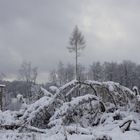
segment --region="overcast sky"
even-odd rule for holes
[[[57,65],[60,59],[65,63],[69,62],[74,64],[74,59],[72,54],[70,54],[66,48],[68,45],[70,35],[75,25],[78,25],[80,30],[82,31],[85,37],[87,46],[83,52],[81,57],[79,60],[81,64],[90,64],[94,61],[116,61],[120,62],[127,59],[139,63],[140,59],[140,0],[0,0],[0,72],[4,72],[6,74],[8,79],[16,78],[16,75],[20,66],[23,61],[31,61],[33,66],[39,66],[39,81],[47,81],[47,73]]]

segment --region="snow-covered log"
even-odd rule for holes
[[[55,125],[59,124],[57,125],[62,125],[64,122],[64,124],[68,124],[77,121],[75,120],[77,117],[81,118],[84,114],[86,112],[91,112],[92,115],[92,112],[94,117],[94,115],[96,111],[96,110],[100,110],[101,109],[100,104],[99,98],[98,97],[93,95],[88,94],[83,96],[77,97],[72,99],[72,101],[64,103],[61,107],[62,108],[58,109],[50,119],[50,121],[49,125],[51,126]]]
[[[113,103],[116,107],[121,106],[125,106],[129,104],[130,102],[130,100],[134,99],[135,95],[135,93],[129,89],[123,86],[122,87],[119,83],[111,82],[113,81],[105,82],[101,82],[86,80],[88,81],[80,82],[78,83],[89,87],[90,91],[89,89],[88,92],[92,93],[101,98],[104,103],[109,102]],[[87,93],[85,90],[85,94]],[[95,92],[92,92],[93,91]]]
[[[55,97],[52,97],[52,98],[44,96],[34,103],[30,105],[28,109],[26,110],[24,114],[20,119],[22,123],[26,123],[36,127],[46,128],[50,118],[54,113],[55,112],[55,108],[59,106],[61,103],[62,102],[56,99],[57,100],[52,99]]]
[[[1,129],[5,128],[6,129],[17,129],[21,131],[25,129],[34,132],[38,130],[41,134],[43,129],[49,129],[56,125],[63,126],[73,124],[77,124],[80,126],[85,128],[89,126],[94,126],[102,124],[105,125],[104,120],[102,117],[106,112],[112,121],[120,121],[122,118],[118,111],[116,114],[115,112],[117,108],[125,108],[128,104],[132,103],[134,104],[136,100],[139,102],[139,98],[133,92],[127,88],[117,83],[111,82],[107,82],[85,81],[80,81],[74,80],[70,82],[59,88],[55,88],[54,92],[53,94],[49,92],[44,89],[41,89],[43,93],[43,97],[41,97],[33,103],[28,105],[23,109],[18,112],[9,112],[7,110],[7,114],[3,112],[0,112],[0,121]],[[124,124],[120,125],[120,127],[124,131],[128,130],[130,126],[129,121],[127,123],[123,122]],[[6,119],[8,112],[10,117],[9,116],[9,123],[7,118],[5,122],[5,117]],[[110,117],[110,113],[112,116]]]

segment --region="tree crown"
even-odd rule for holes
[[[75,52],[77,48],[77,51],[84,49],[86,47],[85,43],[85,39],[78,27],[79,26],[75,26],[75,27],[70,38],[69,42],[70,46],[68,47],[67,47],[70,52]]]

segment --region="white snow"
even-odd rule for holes
[[[43,92],[45,96],[49,96],[49,97],[53,96],[52,93],[51,93],[45,89],[41,87],[41,91]],[[54,87],[49,87],[51,88],[49,89],[53,88],[53,92],[54,91]]]
[[[125,110],[121,107],[117,110],[113,112],[99,112],[100,120],[99,124],[94,126],[90,125],[80,125],[80,123],[74,122],[67,124],[69,125],[64,125],[63,119],[69,110],[76,110],[78,106],[82,104],[84,106],[83,111],[86,118],[82,117],[77,121],[81,120],[86,122],[89,118],[88,109],[88,105],[92,102],[93,107],[97,109],[98,105],[101,100],[100,97],[95,96],[87,93],[86,95],[76,97],[69,101],[62,100],[61,106],[54,109],[55,110],[49,120],[48,126],[52,126],[54,127],[44,129],[40,129],[36,127],[30,126],[28,127],[45,134],[28,132],[26,131],[18,134],[18,130],[6,130],[0,129],[0,140],[63,140],[67,137],[70,140],[95,140],[100,139],[104,137],[112,138],[112,140],[140,140],[140,113],[137,113],[132,110]],[[70,82],[59,88],[52,86],[50,88],[51,91],[56,93],[54,95],[42,87],[41,90],[44,94],[44,96],[35,102],[29,105],[25,105],[25,109],[24,107],[19,111],[6,111],[4,112],[0,111],[0,127],[6,125],[10,125],[14,123],[19,123],[19,119],[16,115],[20,113],[23,115],[20,120],[25,120],[29,121],[36,116],[39,111],[44,109],[44,106],[47,107],[57,99],[55,98],[62,99],[57,96],[61,95],[61,91],[65,90],[67,87],[71,87],[69,91],[65,94],[68,95],[74,90],[75,86],[78,81],[74,80]],[[116,91],[116,86],[120,88],[124,91],[131,95],[134,95],[139,102],[140,100],[140,95],[135,96],[135,94],[129,89],[120,85],[119,83],[115,83],[111,81],[107,82],[89,81],[89,80],[84,82],[90,84],[99,86],[103,86],[107,87],[109,91],[117,97],[115,93]],[[132,123],[130,127],[130,130],[125,132],[120,129],[120,127],[126,120],[132,120]],[[19,100],[24,97],[21,95],[16,96]],[[118,116],[122,116],[118,119],[113,118],[118,115]],[[110,105],[107,107],[112,107],[112,104],[107,103]],[[86,105],[83,103],[87,103]]]
[[[72,82],[67,83],[61,87],[60,86],[60,90],[63,90],[68,87],[72,85],[74,85],[79,81],[75,80],[70,81]]]
[[[0,111],[0,125],[9,125],[13,123],[16,119],[15,117],[17,112],[15,111],[10,111],[8,110],[4,112]]]
[[[42,107],[47,106],[48,106],[49,102],[49,100],[53,99],[52,98],[45,96],[41,98],[37,101],[29,106],[29,107],[24,114],[22,118],[23,118],[23,119],[28,117],[28,120],[30,120],[34,117],[35,117],[37,111],[42,109]]]
[[[140,103],[140,95],[137,95],[137,99]]]
[[[4,84],[0,84],[0,87],[5,87],[5,85]]]
[[[64,103],[62,107],[57,111],[55,113],[52,117],[51,120],[53,120],[57,119],[57,118],[59,115],[63,116],[61,115],[66,114],[67,110],[71,108],[75,108],[78,104],[79,106],[79,102],[83,102],[81,101],[86,100],[89,102],[89,100],[99,101],[98,97],[97,97],[93,95],[87,94],[88,95],[77,97],[78,98],[73,98],[71,102],[68,102]],[[53,121],[54,124],[55,122],[55,125],[57,121]],[[60,120],[57,122],[61,123],[61,120]]]
[[[55,86],[50,86],[49,88],[51,91],[56,93],[58,90],[59,89]]]

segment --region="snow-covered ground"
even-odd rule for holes
[[[24,132],[20,133],[19,134],[17,130],[1,130],[0,133],[0,140],[65,140],[65,139],[67,135],[67,140],[103,140],[101,139],[96,139],[98,138],[102,138],[105,136],[112,138],[112,139],[113,140],[140,140],[140,114],[136,113],[124,112],[123,111],[118,113],[122,114],[122,116],[125,115],[125,117],[121,120],[115,120],[114,122],[113,118],[112,118],[115,113],[105,113],[102,117],[101,123],[104,119],[105,117],[106,119],[104,123],[94,127],[90,127],[84,128],[76,124],[73,124],[69,126],[56,126],[51,129],[46,129],[44,130],[46,134]],[[132,119],[133,121],[130,128],[130,131],[127,131],[123,132],[120,128],[119,126],[125,121],[130,120],[128,119]],[[7,121],[7,124],[8,122],[10,124],[13,119],[14,118],[6,118],[6,114],[8,115],[9,112],[8,112],[4,114]],[[106,139],[102,139],[105,140],[107,140]],[[109,140],[111,140],[111,139],[107,139]],[[77,134],[74,133],[76,132]]]
[[[121,130],[119,130],[121,129],[117,127],[112,130],[107,130],[99,129],[93,130],[93,134],[86,135],[84,134],[79,134],[67,135],[68,140],[96,140],[97,137],[103,137],[104,135],[111,136],[112,138],[112,140],[140,140],[140,132],[134,131],[128,131],[124,133],[123,134]],[[5,132],[1,131],[0,134],[0,140],[64,140],[65,138],[63,134],[61,133],[56,134],[49,136],[46,134],[29,133],[18,133],[13,131],[7,132]]]
[[[4,112],[0,111],[0,140],[140,140],[140,106],[139,95],[135,95],[135,93],[129,89],[118,84],[113,82],[104,82],[102,83],[94,81],[88,81],[81,83],[74,80],[59,88],[51,87],[54,93],[53,94],[49,92],[42,88],[41,89],[44,94],[41,98],[37,100],[33,103],[27,105],[24,101],[21,108],[19,111],[6,111]],[[81,95],[75,95],[77,88],[79,88]]]

